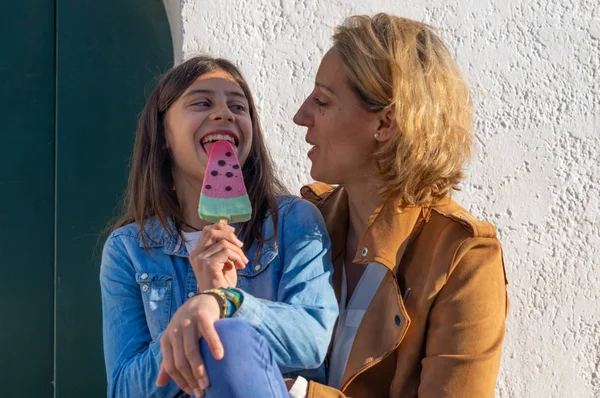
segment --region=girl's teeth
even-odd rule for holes
[[[231,137],[227,135],[212,135],[205,137],[202,141],[203,144],[220,140],[225,140],[235,145],[235,140]]]

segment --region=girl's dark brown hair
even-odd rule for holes
[[[165,127],[165,116],[170,107],[198,77],[215,70],[222,70],[228,73],[241,87],[248,101],[253,133],[252,145],[249,155],[242,168],[245,183],[252,206],[252,216],[251,220],[238,226],[246,250],[250,248],[255,240],[261,244],[276,237],[277,233],[278,205],[275,198],[288,192],[275,175],[270,156],[267,150],[254,101],[246,80],[235,65],[224,59],[205,56],[197,56],[173,68],[162,77],[151,94],[141,114],[137,130],[127,191],[124,199],[122,215],[112,227],[113,230],[133,222],[139,225],[143,244],[147,251],[150,235],[143,224],[154,216],[170,236],[177,232],[181,237],[181,228],[184,223],[182,210],[177,199],[172,174],[173,160],[166,144]],[[274,233],[271,237],[262,237],[262,223],[269,214],[273,217]]]

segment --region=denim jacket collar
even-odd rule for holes
[[[157,248],[162,247],[164,253],[181,257],[188,257],[189,255],[183,241],[179,235],[174,223],[170,216],[167,220],[168,227],[174,232],[170,235],[166,229],[162,227],[156,217],[152,217],[151,219],[145,221],[144,228],[148,235],[148,247],[153,248]],[[140,239],[139,247],[143,247],[143,241]]]
[[[172,219],[168,217],[167,222],[173,233],[169,234],[160,224],[154,216],[153,218],[145,222],[145,228],[149,236],[148,246],[154,248],[162,247],[165,254],[183,257],[190,257],[183,240],[179,234]],[[273,240],[269,240],[262,245],[260,252],[259,258],[268,257],[267,263],[271,261],[273,256],[277,251]],[[273,228],[270,218],[263,224],[263,228]],[[272,235],[272,231],[268,231],[267,236]],[[140,239],[140,247],[144,246]],[[229,225],[235,226],[235,222]],[[270,222],[269,226],[266,222]]]

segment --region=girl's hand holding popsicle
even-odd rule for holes
[[[198,287],[198,292],[214,288],[225,287],[235,287],[237,283],[237,269],[243,269],[249,261],[242,250],[243,243],[236,237],[233,227],[221,222],[219,222],[208,226],[203,229],[201,238],[189,257],[196,279]]]

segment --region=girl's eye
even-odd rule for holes
[[[241,111],[242,112],[246,110],[246,107],[244,105],[238,104],[234,104],[229,107],[237,111]]]
[[[194,103],[191,105],[203,107],[207,107],[211,105],[210,104],[208,101],[198,101]]]

